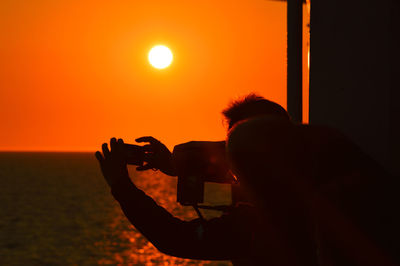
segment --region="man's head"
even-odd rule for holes
[[[275,116],[286,119],[291,120],[288,114],[284,108],[278,104],[271,101],[267,100],[261,96],[252,93],[239,100],[233,102],[222,112],[226,119],[228,123],[230,129],[238,122],[254,117],[268,115]]]
[[[272,198],[288,197],[288,193],[291,194],[289,187],[295,187],[297,183],[303,179],[304,173],[304,167],[307,160],[306,151],[303,139],[296,126],[288,120],[276,116],[266,115],[252,118],[239,122],[232,127],[228,134],[226,145],[227,158],[230,169],[247,191],[260,198],[267,198],[266,192]]]
[[[289,166],[293,163],[297,137],[295,133],[295,126],[287,120],[275,116],[265,115],[239,122],[229,131],[226,144],[227,154],[233,171],[239,176],[248,176],[248,178],[258,178],[266,172],[274,176],[281,175],[288,170]]]

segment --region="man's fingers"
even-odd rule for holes
[[[143,145],[142,147],[145,152],[149,152],[153,150],[153,146],[150,144],[145,144],[147,145]]]
[[[154,159],[155,156],[154,153],[145,153],[143,157],[144,161],[151,163]]]
[[[123,152],[124,148],[124,141],[122,139],[118,139],[117,144],[118,150],[119,152]]]
[[[143,171],[148,170],[154,168],[149,164],[145,164],[147,165],[140,166],[135,169],[138,171]]]
[[[117,142],[116,138],[112,138],[111,137],[110,142],[111,151],[116,151],[117,149]]]
[[[95,154],[95,156],[100,163],[104,160],[103,156],[102,156],[101,152],[97,151]]]
[[[104,158],[107,158],[109,156],[110,152],[108,148],[108,147],[107,143],[103,143],[102,145],[102,149],[104,156]]]
[[[156,144],[160,142],[159,141],[153,137],[151,136],[145,136],[143,137],[138,138],[137,137],[136,142],[148,142],[152,144]]]

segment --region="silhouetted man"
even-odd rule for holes
[[[355,202],[352,192],[358,187],[365,184],[369,187],[373,182],[360,181],[357,176],[373,176],[367,180],[374,180],[374,176],[382,173],[381,169],[341,135],[328,129],[293,125],[282,107],[252,94],[243,101],[236,102],[224,112],[228,119],[230,130],[227,143],[227,153],[232,170],[253,199],[253,205],[240,205],[220,217],[205,221],[198,219],[190,221],[183,221],[174,217],[135,186],[129,178],[123,153],[123,140],[111,139],[111,151],[103,143],[103,156],[97,151],[96,156],[100,162],[104,176],[111,188],[113,194],[131,223],[161,251],[173,256],[195,259],[216,260],[232,260],[234,264],[251,265],[374,265],[378,262],[385,263],[379,265],[391,265],[392,258],[384,252],[390,249],[374,244],[381,242],[370,238],[368,234],[376,228],[376,223],[365,223],[368,228],[359,232],[360,217],[368,217],[362,211],[355,215],[351,212],[362,210],[362,204]],[[170,175],[176,174],[170,159],[172,155],[165,146],[154,138],[146,137],[137,140],[151,142],[145,146],[149,153],[148,164],[137,170],[157,168]],[[369,252],[365,259],[361,256],[362,252]],[[365,192],[363,187],[356,195],[360,195]],[[349,236],[356,240],[349,242]],[[346,187],[346,182],[354,185]],[[340,233],[346,234],[341,238]]]
[[[270,117],[261,117],[238,123],[229,134],[227,144],[227,152],[232,171],[241,181],[241,186],[251,191],[257,208],[260,213],[269,214],[263,218],[262,224],[274,228],[277,234],[278,258],[287,256],[297,259],[297,265],[360,265],[399,265],[399,246],[396,239],[400,236],[398,214],[392,210],[399,204],[398,183],[382,169],[379,165],[339,132],[322,126],[297,125]],[[268,239],[268,233],[263,227],[257,237],[261,238],[254,243],[262,243],[262,239]]]
[[[199,218],[189,222],[180,220],[174,217],[163,208],[159,206],[134,185],[129,178],[124,157],[121,152],[123,140],[111,139],[111,152],[108,148],[107,144],[103,144],[103,157],[98,151],[95,156],[99,159],[104,176],[111,188],[112,192],[125,214],[134,226],[151,242],[161,251],[169,255],[193,259],[216,260],[233,260],[237,265],[240,260],[243,265],[260,265],[260,259],[257,263],[256,254],[265,251],[253,250],[251,244],[255,232],[252,223],[257,221],[258,214],[253,207],[246,205],[238,206],[229,213],[218,218],[213,219],[203,222]],[[236,123],[244,119],[269,114],[289,121],[289,117],[282,107],[257,95],[251,94],[243,99],[235,102],[224,111],[230,129]],[[147,164],[142,167],[138,167],[137,170],[144,170],[156,168],[169,175],[175,175],[175,170],[171,162],[171,152],[159,141],[151,137],[138,138],[137,141],[151,143],[144,146],[148,153]]]

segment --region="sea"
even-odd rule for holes
[[[107,185],[101,174],[98,163],[92,153],[61,153],[1,152],[0,157],[0,265],[231,265],[230,261],[206,261],[182,259],[162,254],[136,230],[125,217],[118,204],[113,198]],[[136,185],[175,216],[183,220],[190,220],[198,217],[196,213],[191,207],[183,207],[176,202],[176,177],[167,176],[157,171],[150,170],[138,173],[134,167],[129,167],[130,176]],[[207,184],[206,189],[205,203],[213,205],[230,204],[230,187],[225,185]],[[205,218],[217,217],[222,214],[217,211],[203,211]]]

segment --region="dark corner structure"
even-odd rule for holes
[[[309,120],[311,124],[327,125],[339,129],[359,145],[370,155],[382,164],[387,170],[396,175],[400,175],[400,102],[400,60],[399,53],[400,45],[399,41],[400,31],[400,0],[351,0],[311,0],[310,59]],[[287,104],[289,113],[296,122],[302,122],[302,11],[303,5],[301,0],[287,0],[288,43]]]

